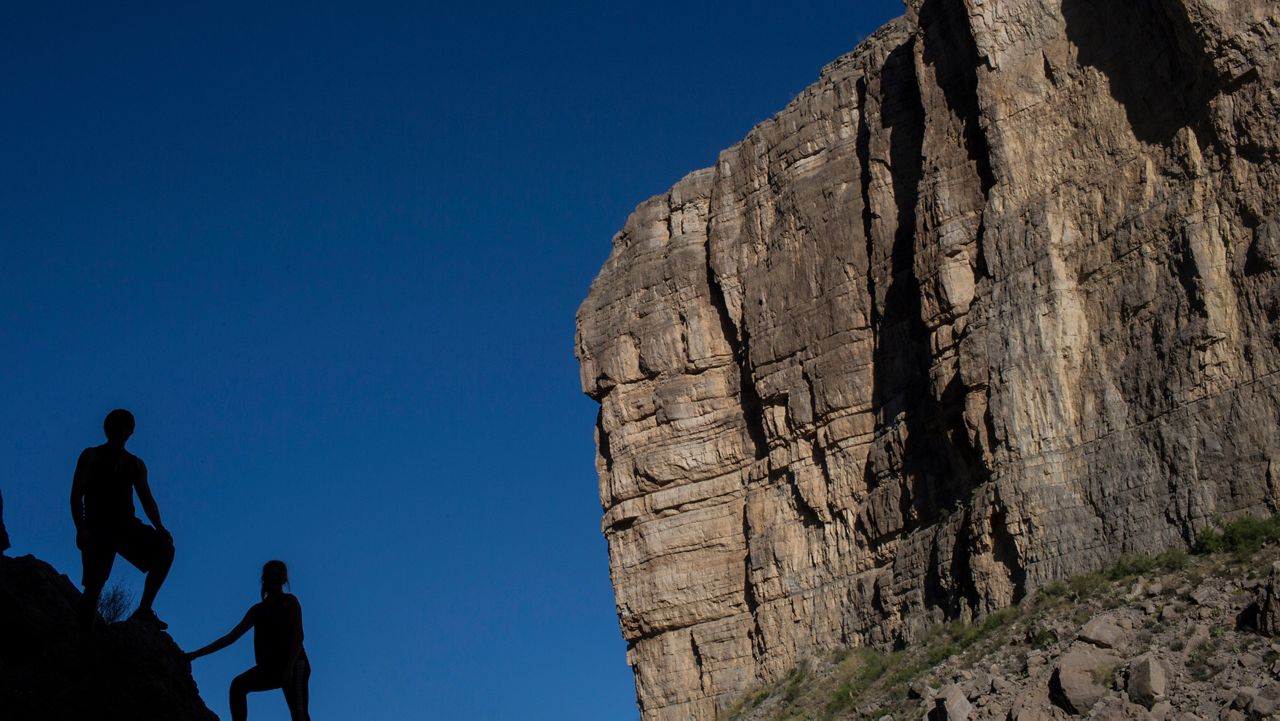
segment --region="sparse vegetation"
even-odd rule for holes
[[[840,665],[844,666],[853,661],[849,674],[839,674],[846,679],[838,686],[826,708],[827,713],[835,713],[852,707],[864,691],[884,675],[890,664],[890,659],[877,650],[869,648],[859,648]]]
[[[98,607],[99,614],[107,624],[115,623],[124,619],[133,606],[134,596],[129,590],[119,583],[115,583],[103,591],[99,598]]]
[[[1052,628],[1040,628],[1030,632],[1027,637],[1027,642],[1034,648],[1038,650],[1046,650],[1058,642],[1058,634]]]
[[[1129,592],[1138,577],[1163,581],[1165,599],[1172,593],[1168,575],[1176,574],[1177,588],[1196,587],[1216,568],[1237,564],[1240,577],[1258,575],[1238,564],[1243,556],[1280,541],[1280,515],[1268,519],[1245,518],[1199,534],[1192,554],[1179,548],[1159,554],[1125,556],[1103,570],[1047,584],[1019,606],[992,612],[972,623],[954,622],[936,625],[919,634],[909,646],[891,652],[868,648],[845,649],[815,663],[805,662],[781,681],[747,694],[721,718],[727,721],[748,717],[754,719],[824,721],[849,719],[908,718],[918,714],[919,702],[909,689],[939,664],[963,668],[976,663],[1001,645],[1021,647],[1008,658],[1023,662],[1004,671],[1013,677],[1025,673],[1028,653],[1049,652],[1066,644],[1053,620],[1068,617],[1079,626],[1101,611],[1133,602]],[[1221,644],[1217,637],[1223,629],[1210,628],[1212,638],[1190,650],[1185,666],[1196,681],[1210,680],[1221,671],[1211,660]],[[1143,645],[1151,642],[1160,623],[1158,615],[1148,618],[1135,634]],[[1115,668],[1097,669],[1094,680],[1107,687],[1115,685]],[[1189,647],[1184,639],[1175,639],[1168,646],[1177,653]],[[1280,655],[1269,649],[1264,657],[1269,667]]]
[[[1280,542],[1280,513],[1267,518],[1247,517],[1223,524],[1221,529],[1206,529],[1197,536],[1195,549],[1197,553],[1228,553],[1243,555],[1254,553],[1261,549],[1264,544]]]
[[[1092,675],[1094,682],[1105,688],[1110,688],[1113,684],[1116,671],[1116,667],[1111,665],[1106,665],[1093,670]]]
[[[1197,681],[1205,681],[1214,676],[1218,672],[1209,662],[1210,657],[1216,649],[1216,642],[1211,640],[1204,643],[1191,652],[1187,660],[1187,668],[1192,678]]]

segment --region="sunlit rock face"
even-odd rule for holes
[[[1280,84],[1280,4],[1274,0],[909,0],[907,13],[824,70],[819,81],[704,170],[640,206],[627,221],[578,315],[577,349],[585,392],[600,402],[597,464],[617,607],[645,721],[706,719],[747,686],[776,678],[805,656],[839,645],[903,643],[926,624],[1007,605],[1048,581],[1099,567],[1115,556],[1185,544],[1212,519],[1276,508],[1280,500]]]

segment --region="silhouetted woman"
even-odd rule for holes
[[[273,560],[263,565],[261,581],[261,601],[250,608],[240,623],[227,634],[199,650],[186,654],[188,661],[215,652],[232,644],[252,627],[254,631],[255,666],[233,679],[230,689],[230,708],[233,721],[247,721],[247,692],[282,689],[293,721],[310,721],[308,710],[308,686],[310,667],[303,645],[303,630],[300,604],[295,596],[283,590],[288,583],[287,567],[283,561]]]

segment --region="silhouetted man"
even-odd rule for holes
[[[174,559],[173,539],[162,523],[157,506],[148,484],[145,463],[124,449],[134,430],[134,417],[128,410],[118,409],[110,412],[103,421],[107,443],[83,451],[77,464],[71,494],[71,510],[77,530],[77,545],[81,551],[83,567],[82,585],[84,589],[80,617],[83,631],[90,629],[95,618],[98,601],[117,553],[146,574],[143,594],[132,618],[148,622],[162,630],[168,627],[153,612],[152,605]],[[135,491],[146,515],[154,527],[145,525],[135,517],[133,495]]]
[[[0,497],[0,555],[4,555],[4,553],[10,546],[9,538],[7,535],[3,521],[3,501]]]

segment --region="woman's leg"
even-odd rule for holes
[[[263,691],[278,687],[278,682],[274,683],[269,679],[268,675],[255,666],[233,679],[230,689],[230,698],[229,702],[232,721],[247,721],[247,693],[253,691]]]
[[[304,654],[297,660],[291,680],[284,688],[284,693],[291,715],[291,721],[310,721],[309,710],[309,677],[311,672],[308,660]]]

